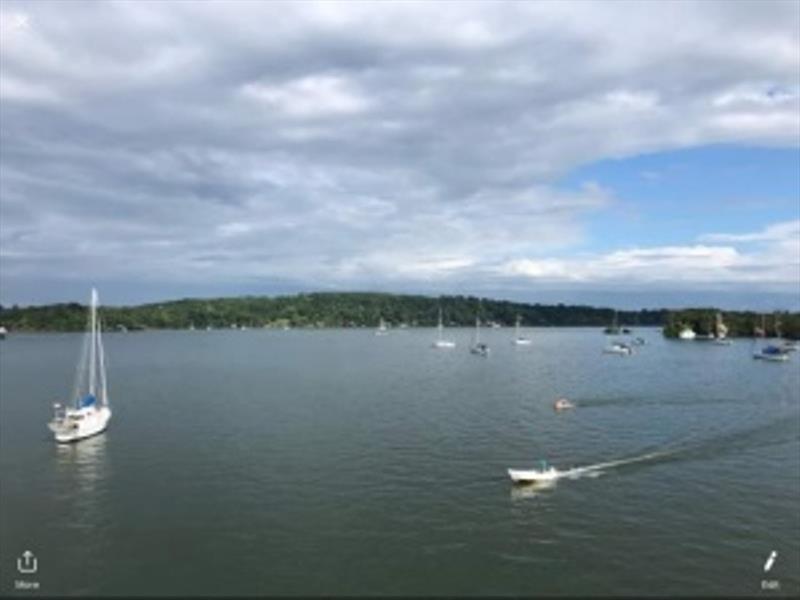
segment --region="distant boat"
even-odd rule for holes
[[[608,335],[617,335],[621,332],[618,322],[618,313],[615,309],[612,324],[604,329],[604,333]]]
[[[560,398],[554,402],[554,410],[558,412],[566,410],[573,409],[575,405],[568,400],[569,399],[564,398]]]
[[[730,346],[734,342],[727,338],[728,328],[723,321],[722,312],[717,312],[713,333],[714,339],[712,343],[719,346]]]
[[[789,358],[788,351],[780,347],[773,345],[767,345],[754,353],[753,358],[757,359],[776,362],[786,362]]]
[[[8,331],[4,326],[0,326],[0,339],[5,339],[7,335]]]
[[[688,326],[684,326],[680,332],[678,336],[680,340],[689,341],[696,339],[696,334],[692,328]]]
[[[474,338],[472,346],[470,348],[470,353],[486,357],[489,355],[490,350],[487,344],[480,341],[480,321],[479,317],[476,317],[476,322]]]
[[[632,355],[633,351],[632,347],[625,343],[620,342],[616,342],[604,348],[603,351],[605,354],[626,355],[624,356]]]
[[[454,348],[456,344],[454,341],[444,339],[444,329],[443,322],[442,309],[439,307],[438,324],[437,326],[438,334],[437,340],[433,342],[432,347],[442,349]]]
[[[385,335],[388,333],[388,329],[385,322],[383,318],[381,316],[378,327],[375,332],[375,335]]]
[[[774,344],[770,344],[759,347],[754,353],[752,358],[772,362],[784,362],[788,361],[789,357],[788,351],[781,347]],[[762,314],[762,321],[760,330],[756,329],[756,337],[761,337],[763,344],[763,340],[766,336],[766,327],[765,316]],[[779,329],[779,325],[776,317],[776,322],[775,326]],[[756,344],[755,339],[753,344]]]
[[[101,331],[101,323],[97,316],[97,310],[99,302],[97,291],[92,288],[88,331],[81,358],[78,365],[73,407],[65,407],[60,404],[54,404],[54,418],[48,425],[58,442],[74,442],[100,433],[106,429],[111,416],[108,399],[104,352]],[[84,390],[84,383],[88,384]]]
[[[520,331],[521,317],[517,315],[515,326],[515,337],[512,341],[513,344],[518,345],[531,345],[532,341],[528,338],[522,336]]]

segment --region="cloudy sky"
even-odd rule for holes
[[[287,293],[311,290],[370,290],[478,294],[534,301],[592,302],[622,306],[671,306],[707,301],[729,307],[800,307],[800,2],[499,3],[333,2],[2,2],[0,6],[0,302],[25,304],[84,298],[91,283],[113,304],[189,296]]]

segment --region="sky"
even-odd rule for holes
[[[532,302],[589,303],[623,308],[715,305],[723,308],[800,309],[800,1],[784,2],[290,2],[15,2],[0,2],[0,302],[4,305],[84,300],[94,284],[107,304],[128,304],[184,297],[360,290],[437,294],[472,294]]]

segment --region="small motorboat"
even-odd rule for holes
[[[712,342],[713,345],[722,346],[731,346],[733,343],[733,341],[729,339],[722,337],[723,338],[717,337]]]
[[[632,348],[628,344],[620,342],[616,342],[604,348],[603,352],[607,354],[612,354],[624,356],[631,355],[633,352]]]
[[[569,401],[568,399],[564,398],[560,398],[554,402],[554,407],[553,405],[554,410],[559,412],[562,411],[572,409],[574,408],[574,404]]]
[[[783,362],[788,360],[789,356],[788,352],[777,346],[769,345],[754,353],[753,358],[757,359],[776,362]]]
[[[480,342],[470,347],[470,353],[477,355],[483,356],[485,357],[489,355],[490,351],[488,345],[484,343]]]
[[[518,484],[531,483],[551,482],[557,479],[560,475],[559,471],[552,466],[548,466],[546,461],[542,460],[540,469],[507,469],[508,473],[513,482]]]

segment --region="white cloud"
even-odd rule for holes
[[[726,284],[778,285],[786,289],[800,289],[800,220],[773,224],[761,231],[744,234],[707,234],[699,239],[707,243],[691,245],[624,249],[602,254],[563,259],[516,259],[497,266],[497,273],[505,277],[518,277],[551,282],[611,283],[625,286],[631,283],[662,283],[677,288],[696,285],[703,286]],[[726,243],[729,245],[708,245],[712,243]],[[757,247],[746,248],[756,241]]]
[[[786,259],[795,246],[790,235],[754,240],[715,234],[666,248],[624,248],[591,257],[580,254],[592,239],[590,217],[616,204],[613,192],[590,183],[573,193],[559,189],[557,180],[581,164],[663,150],[720,143],[790,147],[800,146],[800,40],[798,3],[417,3],[261,3],[253,2],[53,4],[4,1],[0,17],[0,78],[2,162],[0,248],[6,289],[25,276],[52,283],[74,274],[158,280],[266,280],[277,277],[313,284],[379,285],[384,281],[505,278],[587,281],[622,279],[646,283],[669,277],[699,285],[715,281],[796,281]],[[15,27],[21,13],[27,26]]]
[[[341,77],[326,75],[312,75],[280,84],[270,84],[257,82],[245,83],[241,90],[243,96],[253,99],[287,115],[300,118],[310,118],[361,113],[371,106],[369,99],[350,82]]]

